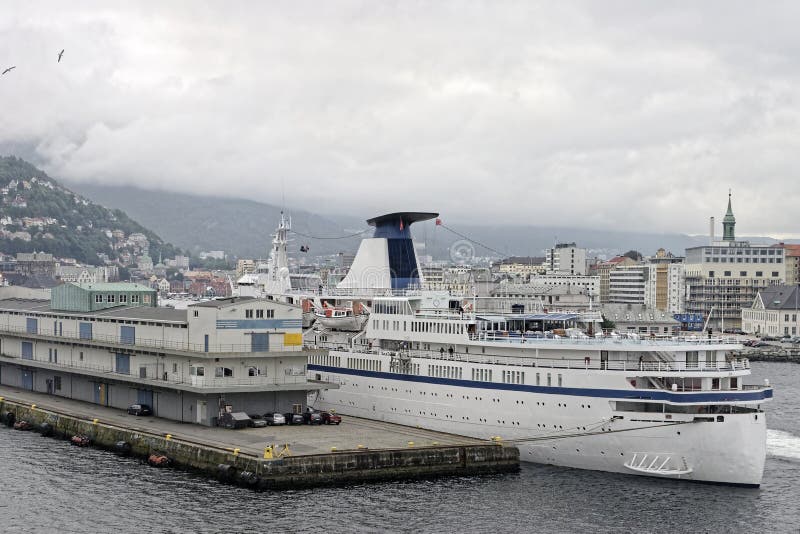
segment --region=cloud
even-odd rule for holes
[[[800,188],[793,176],[798,152],[800,44],[792,24],[800,9],[795,3],[771,4],[768,10],[748,3],[714,2],[680,4],[475,2],[371,2],[234,4],[173,3],[166,6],[79,3],[67,10],[54,9],[60,4],[13,5],[0,21],[0,63],[18,68],[0,79],[0,147],[30,146],[29,152],[53,177],[278,202],[285,190],[287,204],[314,210],[365,215],[404,209],[440,210],[450,221],[556,225],[705,233],[708,217],[725,213],[727,188],[732,188],[739,233],[796,233],[794,214]],[[60,48],[67,49],[60,65],[54,59]]]

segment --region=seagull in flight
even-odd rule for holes
[[[64,53],[64,49],[63,49],[59,52],[58,57],[58,62],[60,63],[62,57]]]
[[[10,71],[16,68],[16,66],[12,66],[8,68],[7,68],[3,71],[1,75],[4,75]]]

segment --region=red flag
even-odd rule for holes
[[[442,225],[442,220],[440,218],[436,218],[435,223],[436,226]]]
[[[401,217],[400,222],[399,229],[402,231],[404,227],[403,222]]]

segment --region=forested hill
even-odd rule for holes
[[[2,198],[0,209],[0,253],[13,254],[20,252],[48,252],[60,257],[73,258],[87,264],[98,265],[103,263],[103,256],[115,261],[121,254],[135,254],[135,250],[124,245],[122,240],[133,234],[142,234],[148,239],[150,256],[157,260],[162,253],[165,258],[174,256],[178,249],[132,219],[122,210],[110,209],[94,203],[61,185],[55,180],[26,161],[13,156],[0,157],[0,191]]]

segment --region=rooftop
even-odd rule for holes
[[[113,283],[89,283],[73,284],[85,290],[96,291],[114,291],[137,292],[153,292],[154,290],[146,286],[134,283],[118,282]]]
[[[247,301],[255,300],[255,297],[247,296],[234,296],[232,297],[221,298],[200,302],[189,306],[192,307],[200,307],[221,308]]]
[[[125,319],[152,321],[187,322],[187,310],[178,310],[170,308],[150,307],[143,306],[137,307],[125,307],[121,306],[94,311],[78,312],[55,310],[51,308],[49,300],[37,299],[30,299],[13,298],[0,300],[0,310],[7,311],[25,311],[43,313],[56,313],[60,315],[70,315],[84,317],[109,317]]]

